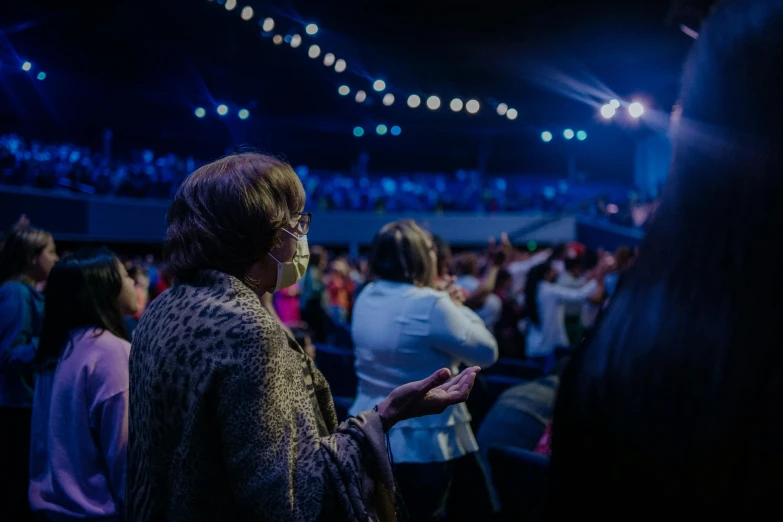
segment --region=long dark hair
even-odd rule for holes
[[[540,327],[540,317],[537,300],[538,291],[540,283],[544,280],[547,273],[552,269],[550,260],[535,266],[529,270],[526,280],[524,292],[525,298],[525,307],[529,321]]]
[[[17,277],[24,275],[32,258],[41,254],[52,236],[49,232],[32,227],[26,224],[16,224],[5,233],[0,241],[0,284]]]
[[[783,279],[764,276],[763,260],[775,267],[780,259],[771,242],[783,229],[780,198],[783,193],[783,104],[779,88],[783,79],[783,0],[723,1],[703,27],[684,73],[680,121],[673,127],[674,155],[664,194],[633,271],[629,272],[592,338],[573,359],[562,380],[554,421],[552,464],[553,489],[564,502],[553,499],[553,521],[582,516],[585,504],[600,501],[601,518],[608,520],[668,517],[710,519],[729,513],[735,518],[748,519],[777,507],[783,464],[783,421],[778,413],[783,395]]]
[[[77,328],[94,327],[101,331],[108,331],[118,337],[129,340],[118,298],[122,289],[122,277],[115,254],[107,248],[86,247],[82,248],[60,260],[51,271],[45,290],[45,315],[37,353],[38,364],[43,368],[50,368],[62,357],[68,357],[72,344],[72,332]]]

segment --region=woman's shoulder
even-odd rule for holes
[[[94,380],[102,383],[120,383],[122,388],[128,379],[128,368],[131,345],[128,341],[105,329],[91,328],[86,328],[72,333],[72,346],[65,353],[58,365],[58,372],[74,373],[88,375],[90,380]],[[89,370],[83,373],[84,368]]]
[[[29,295],[34,295],[39,293],[36,289],[29,285],[20,281],[8,281],[0,285],[0,302],[7,300],[10,301],[22,299]]]
[[[100,357],[114,357],[118,356],[127,358],[131,345],[129,341],[115,334],[108,330],[92,327],[77,331],[73,335],[72,339],[75,347],[90,347],[94,353]]]
[[[447,292],[428,287],[418,286],[413,284],[407,283],[380,280],[368,283],[364,286],[363,291],[370,295],[376,294],[381,296],[396,295],[410,299],[427,299],[435,301],[443,297],[448,297]]]

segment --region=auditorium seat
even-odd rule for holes
[[[358,382],[355,374],[354,365],[354,354],[352,349],[340,348],[333,346],[320,344],[316,346],[316,365],[323,374],[330,386],[333,396],[346,397],[354,397],[356,394],[356,390]]]
[[[491,469],[493,481],[502,505],[499,520],[521,522],[535,522],[543,520],[547,495],[547,489],[549,458],[526,450],[507,446],[492,446],[488,452],[488,458]]]

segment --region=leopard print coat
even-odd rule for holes
[[[130,402],[126,513],[128,522],[179,521],[233,521],[396,520],[394,483],[379,416],[369,411],[338,426],[328,384],[306,355],[264,308],[255,294],[237,278],[215,271],[204,271],[190,283],[180,282],[151,303],[134,333],[130,361]]]

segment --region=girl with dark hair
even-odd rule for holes
[[[44,297],[35,287],[46,280],[52,267],[58,259],[54,242],[50,233],[31,227],[26,219],[21,220],[0,239],[0,419],[4,440],[0,459],[3,463],[3,471],[0,475],[0,505],[10,520],[28,520],[31,516],[27,502],[28,466],[30,431],[30,418],[33,399],[34,377],[32,366],[44,316]]]
[[[547,373],[553,367],[555,360],[555,348],[570,346],[565,326],[565,305],[570,303],[581,304],[589,301],[598,302],[603,298],[602,281],[607,269],[602,265],[581,288],[570,288],[556,283],[558,272],[549,260],[532,268],[528,274],[525,289],[525,304],[528,315],[528,322],[526,336],[526,354],[529,359],[539,360]]]
[[[722,1],[702,27],[684,72],[680,113],[672,118],[673,155],[667,186],[633,269],[628,272],[592,337],[572,360],[563,377],[554,417],[552,448],[553,521],[584,517],[585,506],[594,506],[602,520],[755,520],[779,511],[783,477],[783,422],[778,410],[783,399],[783,279],[765,276],[760,266],[779,266],[781,254],[769,248],[783,227],[780,197],[783,192],[783,102],[779,93],[783,78],[783,4],[782,0]]]
[[[85,248],[65,257],[52,270],[46,289],[46,312],[36,359],[40,370],[35,390],[32,418],[29,499],[31,508],[47,519],[58,521],[96,519],[113,521],[122,520],[126,466],[129,378],[128,362],[130,347],[123,317],[134,313],[138,306],[134,281],[114,254],[106,248]]]

